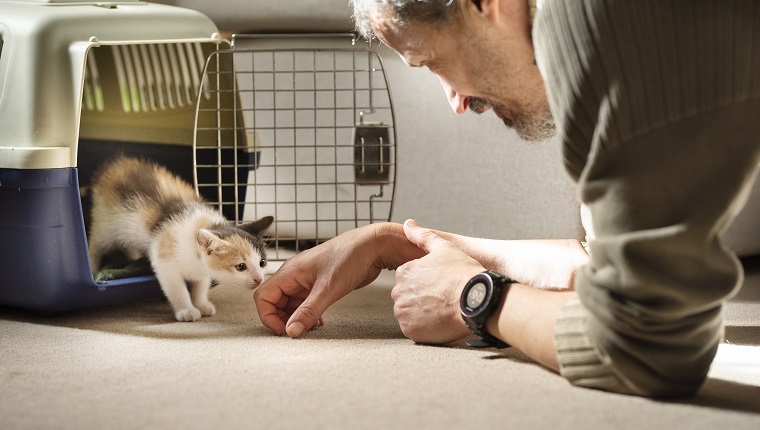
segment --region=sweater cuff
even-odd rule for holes
[[[556,323],[555,330],[555,341],[557,357],[560,368],[560,374],[574,385],[591,388],[622,393],[632,393],[630,388],[613,372],[609,358],[598,349],[587,333],[587,320],[588,312],[579,299],[574,299],[566,303]]]

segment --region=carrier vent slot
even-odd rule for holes
[[[194,105],[201,86],[201,72],[206,60],[200,43],[148,44],[115,46],[111,47],[115,71],[118,82],[122,108],[124,112],[146,112],[171,109]],[[94,54],[89,53],[85,90],[93,95],[85,94],[85,103],[88,109],[103,111],[102,91],[98,100],[99,80]],[[203,92],[205,97],[210,97],[207,87]],[[209,83],[202,83],[206,88]]]
[[[2,60],[3,50],[3,38],[1,33],[0,35],[0,61]],[[2,90],[0,87],[0,98],[2,98]]]
[[[1,33],[0,35],[0,61],[2,60],[3,50],[3,38]],[[0,99],[2,96],[2,91],[0,88]]]
[[[3,38],[1,33],[0,35],[0,61],[2,60],[3,50]],[[0,98],[2,98],[2,88],[0,88]]]
[[[103,92],[100,80],[100,75],[98,69],[96,57],[94,50],[91,50],[87,56],[83,100],[85,107],[89,110],[96,110],[100,112],[104,111],[104,103]]]

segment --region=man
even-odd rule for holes
[[[419,343],[443,343],[464,337],[473,329],[486,345],[501,346],[506,342],[577,385],[644,396],[681,396],[695,393],[703,383],[722,336],[721,304],[734,293],[743,278],[738,258],[721,244],[720,235],[744,204],[760,155],[760,5],[751,0],[678,2],[659,0],[547,0],[541,4],[534,20],[528,0],[353,0],[357,28],[366,36],[375,36],[396,51],[411,67],[425,66],[438,75],[455,112],[490,109],[527,140],[543,140],[557,130],[568,172],[578,182],[579,196],[591,216],[588,256],[578,241],[493,241],[469,238],[422,228],[413,221],[366,226],[339,236],[286,262],[254,295],[262,322],[277,333],[297,337],[320,322],[325,309],[344,295],[371,282],[383,268],[397,269],[393,309],[404,334]],[[476,321],[472,311],[484,301],[489,302],[485,321]]]

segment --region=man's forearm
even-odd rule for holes
[[[495,240],[474,238],[443,232],[437,232],[443,237],[449,240],[488,269],[497,271],[532,287],[548,289],[571,289],[577,268],[584,264],[588,261],[588,256],[579,241],[570,239],[550,240]]]
[[[574,291],[566,291],[560,292],[542,290],[515,283],[511,286],[494,315],[487,321],[486,328],[489,333],[503,340],[518,349],[537,362],[555,371],[559,370],[554,339],[555,324],[566,302],[577,296]]]

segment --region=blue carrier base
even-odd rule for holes
[[[49,312],[60,312],[120,303],[163,294],[157,281],[152,275],[95,283],[91,269],[80,195],[77,168],[67,168],[32,170],[0,168],[0,305]]]

